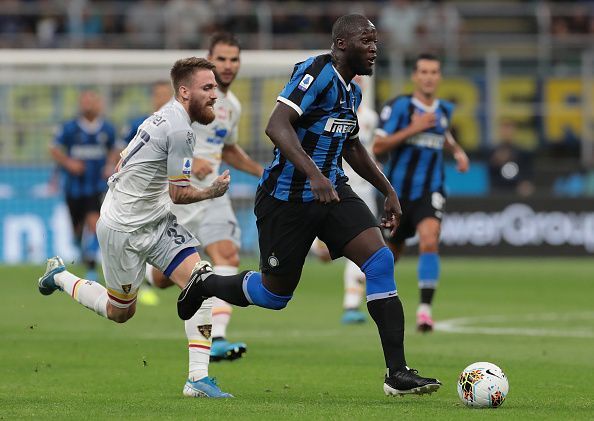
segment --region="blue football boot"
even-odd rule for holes
[[[65,266],[63,260],[58,256],[47,259],[46,271],[43,276],[39,278],[38,285],[39,290],[41,294],[46,295],[50,295],[57,290],[61,290],[61,288],[55,283],[54,276],[59,273],[65,271]]]
[[[88,269],[85,275],[85,279],[94,282],[98,282],[99,278],[99,276],[97,270],[93,269]]]
[[[220,339],[216,340],[213,340],[211,347],[210,354],[210,361],[215,362],[224,360],[232,361],[241,358],[243,354],[247,351],[247,344],[240,342],[234,342],[232,343],[224,339]]]
[[[364,323],[366,322],[366,318],[365,314],[357,309],[349,309],[345,310],[341,319],[342,324],[357,324]]]
[[[233,395],[222,391],[217,384],[215,378],[205,377],[196,381],[191,381],[189,378],[186,382],[183,389],[183,395],[189,397],[221,398],[232,398]]]

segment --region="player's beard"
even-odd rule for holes
[[[234,77],[229,80],[231,81],[226,82],[221,79],[217,72],[214,72],[215,76],[215,79],[219,88],[220,89],[224,92],[228,89],[234,80],[235,79],[235,75]]]
[[[206,101],[203,105],[198,99],[192,99],[189,104],[188,114],[189,114],[191,120],[205,125],[211,123],[215,119],[215,115],[212,108],[206,104],[210,104],[210,100]]]
[[[373,66],[368,65],[367,57],[360,54],[354,51],[351,55],[347,56],[347,62],[356,75],[373,75]]]

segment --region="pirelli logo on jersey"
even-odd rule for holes
[[[344,119],[333,118],[329,118],[326,123],[324,129],[326,132],[337,133],[351,133],[355,130],[356,126],[356,120]]]

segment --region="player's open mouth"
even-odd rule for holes
[[[368,62],[370,66],[373,66],[375,62],[376,58],[375,56],[373,57],[368,59]]]

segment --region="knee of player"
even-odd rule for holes
[[[121,324],[125,323],[126,322],[132,318],[134,314],[134,311],[130,314],[126,313],[119,312],[115,313],[108,314],[108,318],[116,323]]]
[[[119,324],[125,323],[133,317],[136,309],[135,304],[132,304],[131,306],[123,308],[117,307],[110,303],[109,303],[107,307],[107,318]]]
[[[131,319],[126,316],[123,317],[119,316],[115,316],[110,319],[116,323],[121,324],[122,324],[128,321],[129,319]]]
[[[374,299],[379,297],[388,296],[396,292],[396,286],[394,278],[394,258],[392,252],[386,247],[382,247],[373,254],[360,268],[366,276],[366,286],[368,299],[371,295]]]
[[[215,265],[224,265],[229,266],[238,267],[240,263],[239,253],[237,248],[234,244],[233,246],[223,247],[219,250],[219,255],[217,259],[215,259]]]
[[[255,296],[251,297],[253,303],[262,307],[269,309],[276,310],[280,310],[284,309],[292,298],[292,295],[278,295],[271,292],[262,285],[261,289],[258,292]]]
[[[418,233],[419,235],[419,250],[422,252],[436,252],[438,248],[439,244],[439,237],[440,233],[439,226],[434,227],[426,227],[419,229]]]
[[[262,282],[262,274],[258,272],[248,272],[244,278],[244,282],[243,289],[248,302],[251,304],[261,307],[274,310],[280,310],[286,307],[288,303],[292,298],[292,294],[282,295],[270,291]]]
[[[292,298],[292,295],[288,296],[282,296],[270,293],[268,290],[264,290],[264,292],[258,299],[259,302],[253,302],[262,307],[273,310],[280,310],[284,309]]]
[[[285,308],[288,304],[292,297],[290,297],[285,300],[280,300],[276,302],[270,307],[268,308],[275,310],[281,310]]]
[[[439,239],[438,235],[425,235],[420,237],[419,242],[419,251],[422,253],[432,252],[434,253],[438,251],[439,243]]]
[[[240,259],[237,250],[236,250],[232,253],[227,254],[229,255],[224,256],[225,262],[226,265],[235,267],[239,267],[240,263]]]
[[[388,274],[392,277],[394,270],[394,254],[386,245],[378,250],[363,263],[361,269],[367,277],[371,276],[371,277]]]

